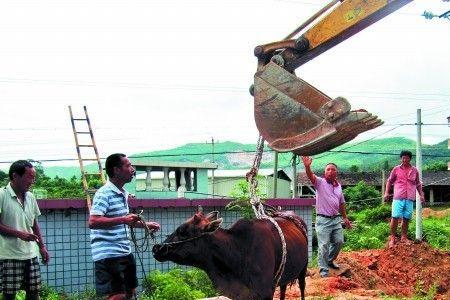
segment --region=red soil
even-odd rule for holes
[[[398,243],[392,248],[354,252],[342,252],[337,260],[342,269],[338,272],[332,271],[329,278],[321,279],[315,269],[310,270],[310,275],[307,279],[306,296],[311,299],[311,297],[326,297],[331,296],[335,299],[381,299],[380,294],[404,297],[410,297],[414,295],[425,295],[432,287],[436,287],[436,294],[435,299],[450,299],[450,253],[436,250],[425,243],[411,244]],[[299,298],[298,284],[294,284],[287,290],[287,300]],[[278,290],[274,298],[278,300]]]

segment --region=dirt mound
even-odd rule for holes
[[[423,218],[433,217],[438,218],[443,218],[450,215],[450,207],[449,209],[441,210],[434,210],[430,208],[425,208],[422,210],[422,214]]]
[[[409,244],[400,243],[390,249],[372,250],[357,252],[342,253],[339,260],[349,265],[351,269],[351,278],[360,285],[368,289],[378,289],[388,294],[402,295],[408,296],[419,293],[425,293],[435,285],[437,289],[437,293],[442,294],[450,295],[450,254],[433,249],[427,243]]]
[[[322,279],[318,275],[316,269],[310,270],[310,275],[307,279],[306,295],[310,297],[335,296],[341,299],[381,299],[380,294],[394,295],[408,297],[415,295],[426,294],[432,289],[436,289],[436,299],[450,299],[450,253],[436,250],[425,243],[412,244],[400,243],[391,248],[341,253],[337,261],[341,264],[341,269],[349,267],[349,271],[343,272],[331,272],[329,278]],[[294,284],[287,291],[287,299],[299,299],[298,285]],[[278,299],[278,291],[273,299]]]

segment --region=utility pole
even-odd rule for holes
[[[447,119],[449,127],[450,127],[450,116],[448,116]],[[450,137],[448,140],[448,149],[450,149]],[[450,162],[448,162],[448,169],[450,172]]]
[[[212,198],[215,198],[215,184],[214,173],[214,169],[212,169]],[[212,163],[215,163],[215,159],[214,155],[215,155],[214,143],[214,139],[212,136],[211,140],[212,146]]]
[[[276,151],[274,151],[274,162],[273,179],[273,198],[276,198],[277,196],[277,188],[278,170],[278,152]]]
[[[386,202],[384,198],[386,183],[386,172],[389,168],[388,161],[384,161],[381,167],[382,178],[381,193],[381,200],[382,204],[386,204],[384,203]]]
[[[292,159],[292,163],[293,181],[293,195],[292,193],[293,198],[297,198],[297,193],[298,181],[297,177],[296,162],[297,155],[293,153]]]
[[[421,118],[421,109],[417,109],[417,132],[416,155],[416,168],[418,169],[420,180],[422,180],[422,158],[421,125],[422,125]],[[420,197],[416,190],[416,240],[422,241],[422,205]]]
[[[386,172],[384,168],[381,171],[382,178],[381,193],[381,200],[382,204],[385,204],[384,193],[385,195],[386,178]]]

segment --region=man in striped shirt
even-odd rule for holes
[[[135,290],[138,284],[136,273],[136,265],[135,260],[131,252],[130,242],[127,235],[127,226],[138,227],[144,227],[137,215],[129,213],[128,200],[128,192],[123,188],[124,184],[130,182],[135,174],[135,171],[126,155],[119,153],[108,156],[105,166],[109,181],[102,187],[95,194],[90,212],[89,223],[89,227],[91,230],[91,244],[93,260],[95,264],[95,273],[96,289],[97,295],[106,295],[108,300],[116,300],[131,299],[135,294]],[[147,222],[146,225],[152,230],[159,230],[160,224],[153,222]]]

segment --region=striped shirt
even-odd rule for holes
[[[128,238],[126,225],[122,224],[103,229],[91,229],[90,235],[93,261],[97,261],[105,258],[120,257],[125,256],[131,253],[130,243]],[[105,185],[98,190],[95,194],[90,212],[90,215],[109,217],[119,217],[127,215],[129,213],[129,209],[127,201],[128,197],[128,192],[119,190],[114,184],[108,181]]]

